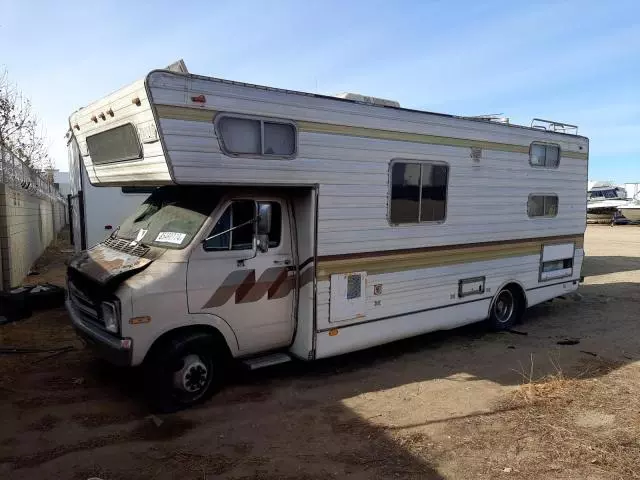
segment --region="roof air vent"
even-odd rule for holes
[[[400,103],[396,101],[392,100],[369,96],[365,96],[360,94],[354,93],[350,93],[346,92],[335,95],[336,97],[356,102],[361,103],[372,105],[391,107],[400,108]]]

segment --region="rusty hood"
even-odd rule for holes
[[[69,264],[69,268],[73,269],[99,283],[103,285],[118,279],[122,280],[146,268],[158,256],[158,252],[154,252],[150,248],[141,256],[114,249],[104,244],[98,244],[90,249],[79,253],[72,258]]]

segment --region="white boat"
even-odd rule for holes
[[[640,192],[635,195],[633,200],[622,206],[618,207],[618,211],[628,220],[632,222],[640,222]]]
[[[623,187],[617,186],[608,182],[596,182],[588,192],[587,197],[587,221],[590,223],[609,223],[613,221],[619,210],[618,209],[632,203],[627,197],[626,191]]]

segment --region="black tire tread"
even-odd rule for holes
[[[177,334],[166,339],[154,347],[145,360],[144,368],[145,388],[150,406],[154,412],[163,413],[169,413],[184,409],[206,401],[221,388],[224,383],[228,360],[226,352],[226,346],[219,345],[219,340],[209,333],[201,331],[186,331]],[[210,354],[212,363],[216,367],[212,369],[213,378],[209,387],[205,393],[193,403],[186,403],[178,401],[172,393],[173,389],[167,376],[171,364],[188,349],[202,350]]]

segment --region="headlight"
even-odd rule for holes
[[[118,322],[119,324],[118,311],[117,306],[111,302],[102,302],[101,307],[102,319],[104,323],[105,329],[111,332],[116,333],[118,332]]]

